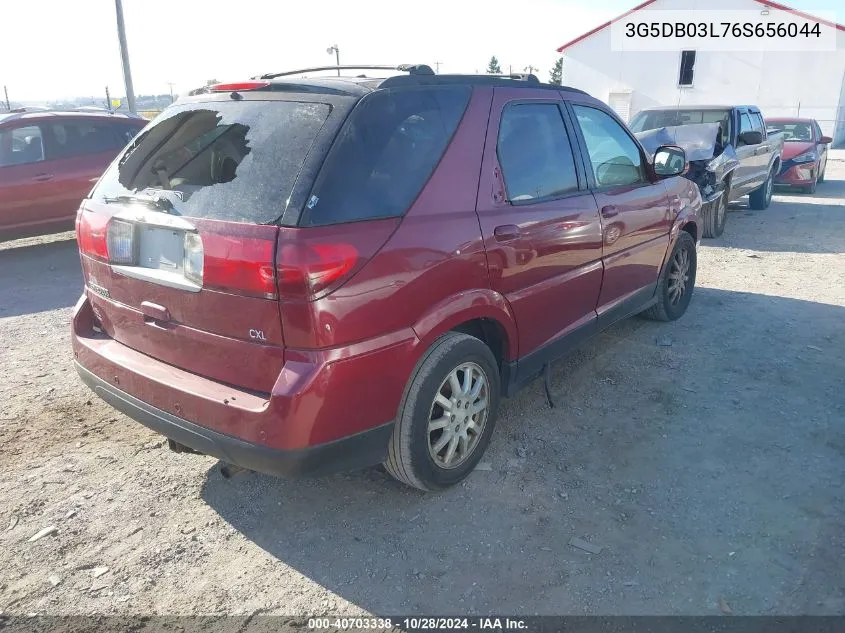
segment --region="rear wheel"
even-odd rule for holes
[[[396,479],[410,486],[427,491],[443,489],[460,482],[473,470],[487,448],[496,422],[500,390],[498,365],[490,349],[481,340],[463,333],[449,332],[435,342],[417,366],[406,389],[389,446],[385,468]]]
[[[680,318],[685,312],[692,298],[695,282],[697,266],[696,242],[689,233],[682,230],[679,234],[670,256],[658,280],[657,293],[657,303],[642,314],[654,320],[671,321]]]
[[[726,224],[727,212],[727,202],[728,192],[726,189],[717,201],[713,202],[708,205],[708,209],[703,212],[703,237],[708,238],[715,238],[722,235]]]
[[[766,181],[749,195],[749,206],[755,210],[763,210],[769,207],[772,197],[775,174],[774,167],[768,174]]]

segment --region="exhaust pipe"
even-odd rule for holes
[[[248,469],[242,467],[234,464],[224,463],[226,462],[220,462],[220,472],[224,479],[229,479],[237,475],[249,472]]]
[[[192,448],[178,442],[172,439],[168,438],[167,443],[170,450],[175,453],[181,453],[202,455],[203,453],[197,451]]]

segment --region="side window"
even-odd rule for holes
[[[752,131],[753,127],[750,116],[746,113],[742,113],[740,117],[740,134],[741,134],[747,131]]]
[[[639,147],[618,122],[605,112],[593,107],[574,105],[575,114],[586,144],[597,186],[602,187],[631,185],[646,181]]]
[[[752,113],[751,115],[752,121],[752,125],[753,129],[759,131],[763,132],[765,137],[765,126],[762,118],[759,113]]]
[[[338,135],[317,179],[300,223],[306,225],[324,225],[368,219],[400,216],[408,210],[429,179],[445,151],[466,109],[471,92],[468,86],[427,86],[378,90],[366,95],[355,107]]]
[[[59,123],[51,123],[49,127],[52,138],[52,143],[50,147],[50,154],[52,158],[68,158],[118,150],[121,146],[113,133],[110,123],[91,121],[63,121]]]
[[[44,160],[44,152],[42,132],[39,126],[25,126],[0,132],[0,167],[36,163]]]
[[[513,201],[540,200],[556,197],[579,188],[572,149],[559,106],[553,103],[535,103],[510,105],[503,110],[498,136],[497,149],[509,200]]]
[[[813,121],[813,127],[815,131],[816,139],[817,141],[820,140],[823,135],[823,134],[817,121]]]

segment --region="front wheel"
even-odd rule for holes
[[[768,208],[771,202],[775,176],[775,171],[773,167],[768,176],[766,181],[749,195],[749,205],[752,210],[764,210]]]
[[[719,237],[723,234],[726,223],[727,215],[727,204],[728,190],[726,189],[722,194],[718,200],[709,204],[707,209],[702,213],[703,225],[703,237],[708,238],[715,238]]]
[[[449,332],[435,342],[417,366],[406,389],[389,446],[385,468],[396,479],[408,485],[425,491],[440,490],[459,483],[473,470],[488,446],[496,421],[500,391],[499,367],[489,347],[481,340],[463,333]]]
[[[692,298],[695,283],[697,266],[697,257],[695,241],[690,234],[682,230],[679,234],[671,254],[658,279],[656,292],[657,296],[657,303],[642,314],[648,318],[661,321],[672,321],[681,317],[687,309]]]

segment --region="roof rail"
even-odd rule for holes
[[[335,70],[391,70],[395,71],[406,72],[412,75],[434,75],[435,73],[430,66],[423,64],[402,64],[397,66],[379,65],[340,65],[313,67],[276,73],[269,73],[254,77],[252,79],[273,79],[279,77],[295,75],[313,72]]]

